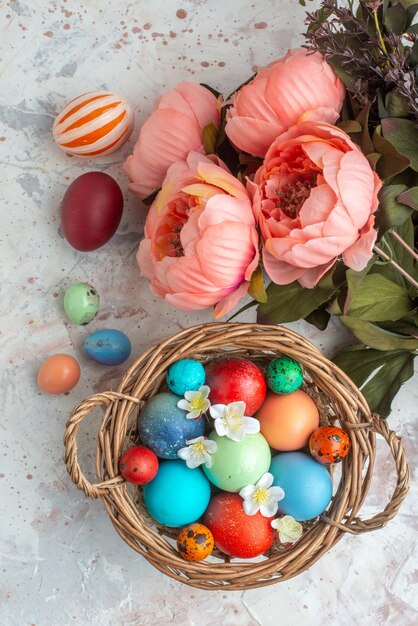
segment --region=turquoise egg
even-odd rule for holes
[[[103,329],[90,334],[86,338],[83,345],[84,351],[91,359],[100,364],[113,366],[121,364],[129,358],[131,351],[131,343],[127,336],[121,331],[110,329]]]
[[[285,497],[279,503],[279,513],[291,515],[298,521],[307,521],[319,516],[328,506],[332,496],[332,479],[325,467],[306,454],[298,452],[279,453],[272,460],[269,471],[274,477],[274,485],[281,486],[285,493]]]
[[[160,463],[159,469],[155,478],[143,487],[145,505],[150,515],[158,522],[168,526],[179,527],[193,522],[202,516],[209,503],[210,495],[210,484],[200,468],[190,469],[183,461],[168,461]]]
[[[141,412],[138,419],[138,432],[143,445],[151,449],[158,457],[166,459],[177,459],[177,453],[179,449],[186,446],[186,441],[203,435],[205,431],[205,418],[201,417],[197,419],[187,419],[185,411],[177,407],[177,402],[181,399],[176,395],[166,392],[155,396],[146,403]]]
[[[186,391],[196,391],[204,384],[206,375],[203,365],[197,361],[190,359],[183,359],[172,364],[169,368],[166,377],[167,384],[171,391],[178,395],[183,396]]]
[[[230,492],[238,492],[245,486],[255,484],[269,468],[271,460],[271,454],[269,446],[265,438],[259,433],[245,435],[241,442],[236,442],[224,436],[220,436],[214,431],[207,437],[217,443],[217,451],[211,455],[212,461],[212,468],[203,466],[203,470],[210,481],[220,489]]]
[[[274,392],[278,394],[288,394],[293,392],[301,386],[303,381],[303,370],[299,363],[288,357],[279,357],[269,363],[266,373],[266,379],[268,387]]]
[[[92,321],[96,316],[99,309],[100,302],[100,298],[97,290],[88,283],[80,282],[72,285],[65,291],[63,304],[65,312],[70,321],[78,325],[85,325]]]

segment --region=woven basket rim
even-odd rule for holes
[[[363,396],[348,376],[298,333],[281,326],[269,326],[247,323],[216,322],[187,328],[151,346],[141,354],[123,375],[117,390],[98,393],[85,399],[70,413],[64,437],[64,458],[72,481],[89,497],[101,499],[116,530],[123,540],[162,572],[175,579],[192,586],[207,589],[250,589],[286,580],[306,570],[343,537],[345,533],[358,534],[381,528],[395,516],[408,491],[409,473],[402,441],[377,414],[372,414]],[[330,506],[304,533],[299,541],[291,548],[271,551],[268,557],[257,561],[212,559],[197,563],[183,560],[168,537],[173,536],[173,529],[165,529],[153,522],[137,503],[132,491],[118,473],[118,463],[121,454],[129,445],[138,412],[145,400],[157,393],[163,383],[168,366],[174,361],[192,356],[205,360],[223,354],[225,350],[244,356],[267,359],[279,355],[291,356],[301,363],[312,385],[312,391],[326,397],[328,410],[333,413],[332,422],[339,423],[350,435],[351,451],[342,464],[341,477]],[[382,512],[367,520],[361,520],[358,513],[367,495],[373,471],[376,432],[381,434],[389,445],[394,461],[396,473],[396,485],[390,501]],[[87,480],[80,468],[77,455],[77,434],[81,422],[92,410],[100,406],[104,409],[98,433],[96,452],[96,473],[99,481],[94,484]]]

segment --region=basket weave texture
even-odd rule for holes
[[[294,577],[307,569],[347,533],[356,535],[381,528],[395,516],[407,493],[409,473],[402,441],[379,416],[371,413],[363,396],[350,379],[309,342],[293,331],[279,326],[263,326],[255,324],[215,323],[189,328],[149,348],[136,360],[123,377],[117,390],[99,393],[84,400],[71,414],[67,423],[64,439],[66,466],[73,481],[88,497],[101,499],[116,530],[125,542],[162,572],[175,579],[197,588],[243,590],[268,585]],[[184,561],[175,547],[176,530],[163,527],[152,520],[143,507],[139,489],[127,484],[118,473],[119,456],[130,446],[140,443],[137,437],[137,420],[143,403],[163,388],[167,369],[174,362],[183,358],[194,358],[203,362],[226,354],[248,358],[263,366],[279,355],[292,357],[303,366],[305,374],[304,388],[318,403],[322,424],[338,424],[350,435],[351,451],[343,461],[338,484],[334,476],[334,495],[328,509],[316,520],[305,524],[302,538],[291,548],[275,547],[255,561],[233,560],[217,550],[205,561],[199,563]],[[390,501],[382,512],[367,520],[359,519],[358,513],[367,495],[373,471],[376,432],[384,437],[393,456],[396,473],[396,485]],[[103,413],[97,439],[96,462],[97,483],[93,484],[82,474],[77,457],[77,433],[81,422],[97,406],[102,407]]]

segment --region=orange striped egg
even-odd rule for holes
[[[66,105],[56,118],[53,127],[53,136],[58,146],[66,152],[77,156],[88,157],[107,154],[115,150],[129,138],[133,130],[134,118],[132,107],[125,99],[117,95],[103,91],[84,93]]]

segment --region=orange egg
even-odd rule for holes
[[[193,523],[182,528],[178,536],[177,543],[178,549],[182,557],[186,560],[199,562],[203,560],[210,555],[214,547],[214,539],[211,531],[205,526],[199,523]]]
[[[260,431],[272,448],[281,451],[295,451],[307,445],[311,434],[319,425],[319,414],[316,405],[309,395],[300,389],[292,393],[285,395],[278,395],[272,392],[268,393],[267,397],[256,416],[260,422]]]
[[[72,356],[65,354],[57,354],[46,359],[38,371],[37,382],[41,390],[50,394],[59,394],[64,393],[72,389],[78,383],[80,376],[80,367],[78,361]]]

